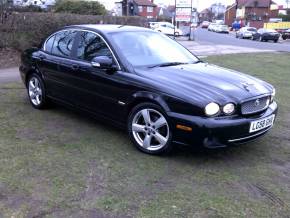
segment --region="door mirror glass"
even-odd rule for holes
[[[112,58],[111,58],[107,56],[97,56],[99,57],[94,57],[91,62],[92,66],[97,68],[106,69],[111,69],[113,66],[113,62]]]

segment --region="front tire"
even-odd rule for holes
[[[148,154],[158,154],[167,153],[171,150],[173,146],[171,142],[172,136],[171,128],[167,117],[160,106],[152,103],[142,103],[133,108],[128,118],[128,130],[129,136],[134,145],[140,150]]]
[[[47,100],[45,87],[42,79],[39,75],[35,74],[31,74],[33,75],[30,75],[27,81],[27,89],[28,95],[30,102],[34,108],[38,109],[42,109],[46,108],[47,104]]]

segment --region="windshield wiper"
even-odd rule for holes
[[[148,68],[163,67],[174,66],[186,64],[190,64],[189,63],[179,62],[166,62],[168,63],[164,63],[151,66]]]

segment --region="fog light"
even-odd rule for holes
[[[216,103],[212,102],[213,103],[209,103],[205,108],[205,112],[207,116],[212,116],[217,114],[217,112],[218,114],[220,110],[220,106]]]
[[[233,103],[230,103],[226,104],[223,108],[223,112],[227,115],[233,114],[235,110],[235,105]]]

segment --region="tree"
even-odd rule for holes
[[[106,14],[106,10],[104,6],[105,5],[103,5],[97,1],[81,1],[63,0],[58,0],[55,6],[55,12],[62,12],[79,14],[92,15],[102,15]]]

